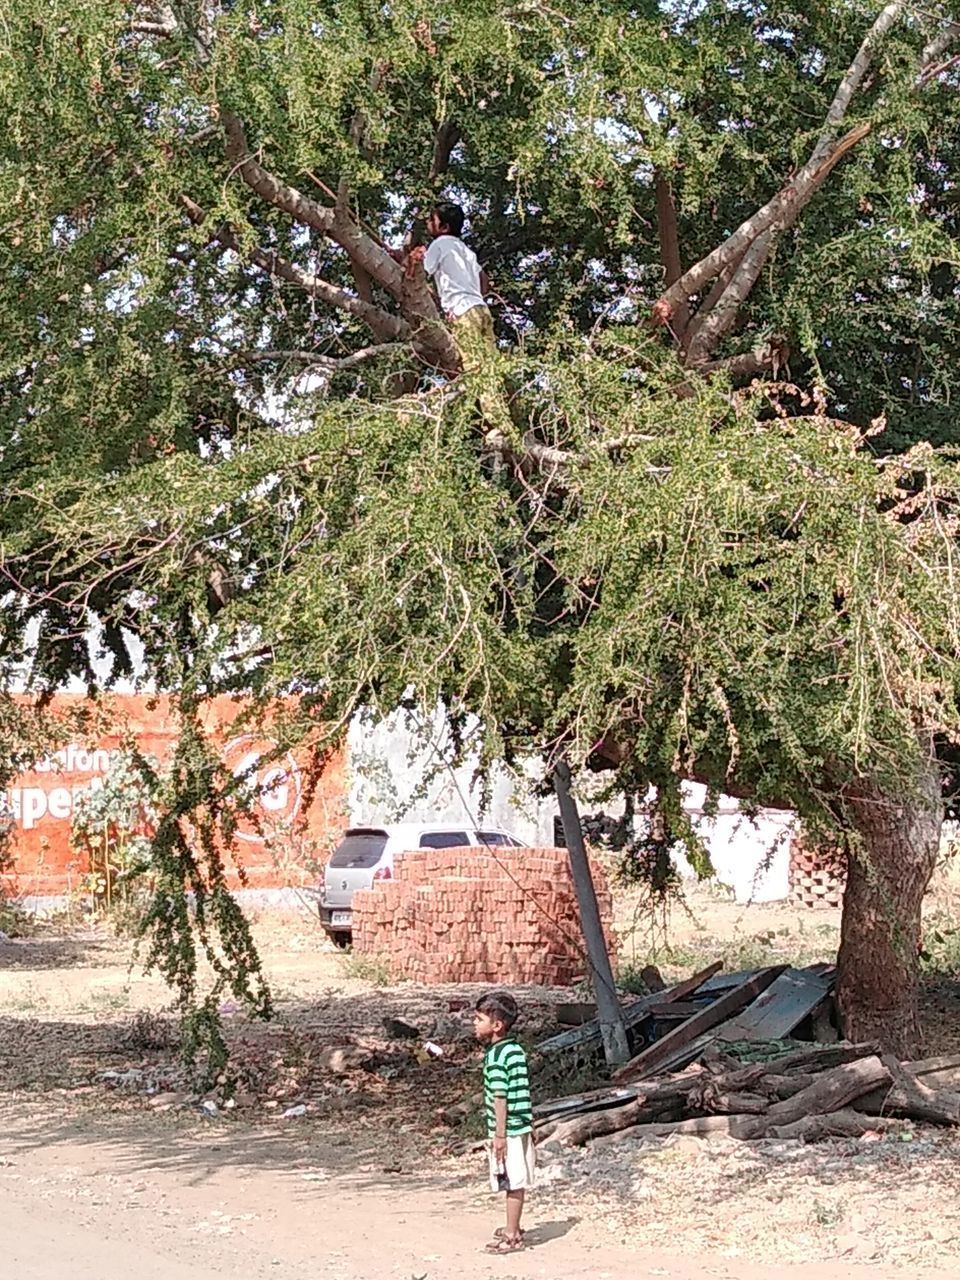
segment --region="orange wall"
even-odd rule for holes
[[[87,869],[82,858],[70,845],[71,820],[77,793],[96,785],[109,767],[110,755],[132,734],[141,750],[163,762],[171,756],[178,728],[168,700],[140,695],[115,695],[108,704],[110,729],[85,742],[78,738],[13,781],[5,797],[14,814],[13,852],[14,866],[7,887],[20,894],[63,894],[76,887]],[[347,783],[344,756],[340,754],[327,762],[308,807],[306,796],[306,774],[290,754],[276,762],[261,766],[255,776],[262,790],[258,822],[242,822],[230,852],[232,864],[244,867],[251,888],[308,883],[316,877],[304,866],[305,858],[320,855],[346,826]],[[231,727],[242,709],[236,701],[223,696],[211,702],[204,727],[221,746],[223,763],[232,770],[248,769],[252,757],[264,754],[274,745],[268,737]],[[52,709],[63,713],[85,702],[83,695],[58,695]]]

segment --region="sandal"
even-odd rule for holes
[[[495,1230],[494,1235],[495,1240],[503,1240],[508,1239],[506,1227],[500,1227]],[[523,1228],[520,1228],[518,1232],[519,1237],[522,1241],[525,1233]]]
[[[511,1254],[516,1252],[523,1251],[526,1247],[522,1236],[512,1239],[503,1235],[486,1246],[484,1251],[490,1254],[502,1255]]]

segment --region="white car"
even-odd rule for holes
[[[403,823],[376,827],[355,827],[348,830],[328,862],[320,894],[320,914],[322,926],[331,938],[340,945],[347,945],[351,940],[353,895],[357,890],[369,888],[375,881],[393,878],[396,856],[415,849],[465,847],[525,847],[522,841],[504,831],[492,827],[480,829],[464,826],[447,826],[429,823]]]

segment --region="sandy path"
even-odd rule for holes
[[[638,1275],[683,1280],[902,1280],[902,1270],[841,1262],[797,1267],[752,1265],[707,1254],[697,1257],[628,1250],[588,1220],[557,1220],[547,1207],[532,1206],[529,1225],[535,1246],[522,1254],[493,1260],[482,1254],[499,1206],[483,1197],[472,1180],[384,1174],[377,1165],[360,1166],[317,1138],[253,1131],[232,1135],[217,1130],[139,1134],[122,1124],[102,1132],[79,1120],[48,1128],[20,1115],[0,1117],[0,1253],[4,1274],[33,1280],[195,1280],[211,1276],[297,1280],[326,1275],[341,1280],[490,1280],[637,1280]],[[925,1280],[948,1280],[948,1272],[915,1272]],[[664,1207],[651,1205],[646,1211],[661,1215]]]

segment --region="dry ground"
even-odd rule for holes
[[[637,1274],[770,1280],[785,1274],[822,1280],[851,1276],[956,1275],[960,1266],[960,1217],[953,1184],[959,1148],[952,1136],[921,1128],[902,1139],[821,1144],[670,1141],[572,1154],[548,1165],[529,1214],[535,1248],[512,1258],[488,1259],[480,1252],[499,1208],[483,1189],[477,1155],[467,1150],[475,1115],[456,1131],[441,1123],[436,1112],[476,1091],[476,1052],[461,1027],[474,990],[378,986],[385,975],[326,946],[311,919],[262,913],[255,930],[280,1009],[277,1024],[252,1027],[227,1007],[237,1081],[205,1098],[192,1094],[177,1064],[168,992],[158,980],[129,969],[129,947],[98,930],[0,943],[0,1250],[14,1274],[30,1280],[126,1278],[133,1259],[141,1280],[226,1275],[376,1277],[631,1277]],[[658,954],[665,976],[688,972],[700,959],[724,956],[730,969],[785,957],[802,963],[832,956],[837,940],[837,913],[798,914],[784,907],[740,907],[702,892],[671,922],[671,950]],[[926,982],[925,1015],[929,1052],[957,1050],[960,1002],[953,979],[940,973]],[[441,1061],[417,1061],[415,1042],[389,1041],[381,1024],[383,1016],[403,1018],[445,1045]],[[549,1023],[551,1005],[570,994],[529,989],[520,993],[530,1031]],[[651,940],[643,925],[624,943],[624,966],[646,961]],[[950,895],[934,902],[935,925],[949,945]],[[360,1054],[364,1067],[335,1058],[338,1047]],[[621,927],[633,919],[630,901],[620,903]]]

